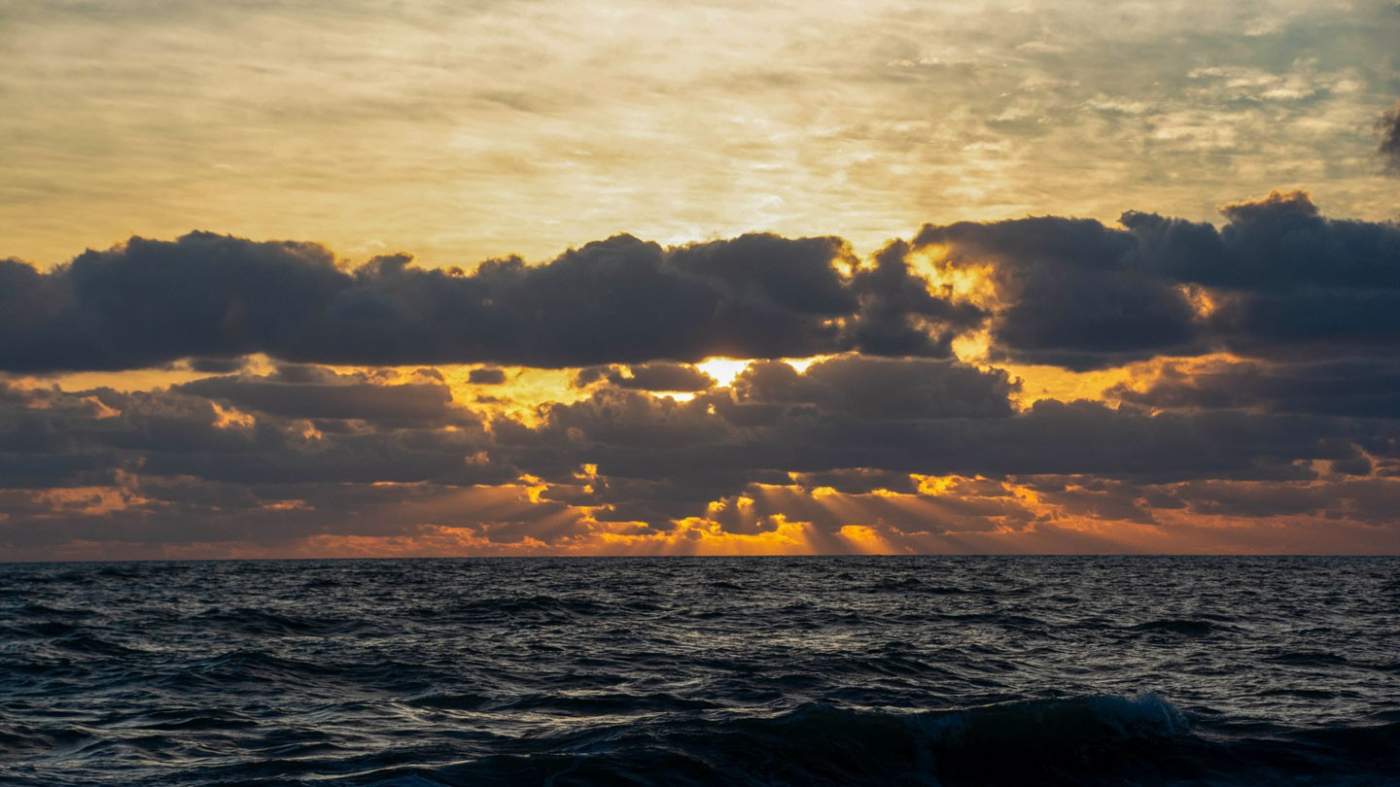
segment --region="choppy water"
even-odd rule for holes
[[[1400,559],[1028,558],[813,558],[262,562],[0,565],[0,783],[7,785],[148,784],[730,784],[1400,784]]]

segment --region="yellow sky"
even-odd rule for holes
[[[666,243],[729,236],[750,230],[846,236],[865,252],[924,223],[1050,213],[1114,219],[1128,207],[1206,220],[1220,204],[1282,187],[1305,187],[1331,215],[1393,217],[1393,185],[1379,176],[1370,124],[1395,93],[1382,53],[1400,37],[1400,18],[1386,2],[1278,1],[1248,4],[851,1],[808,3],[392,3],[375,0],[318,0],[272,8],[240,2],[179,4],[132,0],[119,3],[19,2],[0,5],[0,173],[0,253],[49,265],[136,234],[167,239],[197,227],[251,237],[316,240],[355,260],[389,249],[417,253],[427,264],[464,263],[515,252],[534,260],[622,230]]]

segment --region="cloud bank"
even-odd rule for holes
[[[669,248],[624,235],[589,243],[535,267],[517,258],[487,260],[472,270],[418,268],[407,255],[381,256],[353,269],[313,243],[258,242],[200,232],[169,242],[134,238],[107,251],[89,251],[47,273],[15,260],[0,262],[0,369],[14,373],[134,369],[190,359],[204,371],[232,370],[241,355],[257,353],[292,362],[351,365],[479,363],[556,368],[701,360],[706,357],[783,358],[852,352],[884,356],[950,357],[953,339],[987,327],[994,359],[1088,370],[1166,354],[1181,356],[1223,351],[1261,358],[1286,354],[1391,356],[1400,345],[1400,231],[1396,224],[1326,219],[1301,191],[1227,206],[1223,228],[1130,210],[1115,228],[1093,220],[1042,217],[1008,221],[925,226],[910,243],[895,242],[865,261],[838,237],[789,239],[760,234]],[[993,291],[980,301],[940,282],[940,275],[980,277]],[[699,390],[694,378],[671,390]],[[920,271],[919,259],[932,260],[933,270]],[[665,391],[644,379],[635,386]]]
[[[898,258],[847,274],[854,255],[836,238],[787,239],[763,234],[667,249],[626,235],[586,244],[540,266],[528,266],[518,258],[487,260],[471,271],[417,268],[404,255],[379,257],[352,269],[339,265],[330,251],[313,243],[257,242],[198,231],[171,242],[134,238],[107,251],[89,251],[47,273],[13,259],[0,264],[0,368],[14,373],[150,367],[189,357],[220,360],[257,352],[296,362],[373,365],[482,362],[557,368],[603,363],[701,359],[708,356],[795,357],[846,351],[946,356],[952,336],[981,319],[979,309],[932,295]]]
[[[1400,226],[1324,217],[1305,194],[1291,192],[1226,207],[1221,227],[1130,210],[1117,226],[1063,217],[931,225],[862,259],[842,239],[755,235],[668,248],[624,235],[580,246],[542,264],[493,259],[468,270],[421,269],[399,254],[351,267],[317,244],[255,241],[197,232],[171,242],[137,239],[45,271],[15,260],[0,263],[0,544],[6,557],[343,554],[910,551],[1392,551],[1400,549],[1400,357]],[[83,385],[64,373],[172,367],[182,376],[156,385]],[[1034,374],[1047,366],[1074,379],[1105,379],[1088,398],[1042,395]],[[703,360],[716,356],[744,359],[730,378]],[[541,394],[538,369],[561,370]]]

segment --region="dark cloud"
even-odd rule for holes
[[[1256,356],[1363,354],[1392,354],[1400,342],[1400,225],[1324,218],[1305,194],[1294,191],[1225,207],[1224,228],[1138,212],[1123,213],[1121,230],[1092,221],[1048,217],[980,224],[967,223],[924,227],[915,245],[943,250],[947,267],[988,266],[1001,302],[990,321],[994,356],[1018,361],[1055,364],[1077,369],[1111,366],[1157,355],[1186,355],[1219,348]]]
[[[1274,192],[1264,198],[1227,205],[1221,211],[1229,222],[1222,228],[1137,212],[1124,213],[1122,222],[1139,242],[1137,265],[1172,281],[1205,285],[1229,292],[1288,293],[1307,288],[1400,288],[1400,228],[1394,224],[1330,219],[1323,216],[1305,192]]]
[[[1346,360],[1287,363],[1257,362],[1213,362],[1202,365],[1169,364],[1163,367],[1158,377],[1143,389],[1120,383],[1104,393],[1110,397],[1154,408],[1252,408],[1279,413],[1304,413],[1375,418],[1400,418],[1400,363],[1350,359]]]
[[[1088,475],[1137,483],[1164,483],[1204,477],[1282,481],[1314,477],[1313,459],[1362,465],[1367,451],[1394,454],[1400,430],[1331,417],[1224,411],[1150,413],[1135,407],[1114,408],[1099,403],[1043,401],[1019,414],[1008,403],[1014,384],[1002,373],[939,360],[893,360],[847,357],[812,365],[803,375],[781,362],[754,363],[730,388],[713,390],[684,403],[605,386],[580,402],[546,405],[540,425],[499,424],[493,429],[503,451],[522,468],[550,481],[567,484],[584,462],[598,467],[593,501],[649,513],[650,520],[701,514],[708,500],[738,493],[752,483],[790,484],[795,473],[802,484],[858,491],[908,488],[891,480],[893,474],[987,476]],[[1125,512],[1134,505],[1082,495],[1076,505]],[[647,489],[644,506],[631,496]]]
[[[635,364],[625,367],[612,366],[602,367],[589,367],[582,369],[575,375],[574,382],[577,387],[585,387],[599,381],[605,381],[612,385],[626,389],[667,392],[696,392],[711,388],[716,383],[709,375],[689,364],[663,361],[656,361],[644,364]]]
[[[1301,484],[1400,466],[1400,430],[1382,421],[1258,410],[1175,408],[1154,415],[1139,407],[1043,401],[1023,412],[1009,404],[1017,384],[1004,373],[944,360],[839,356],[798,371],[784,362],[756,362],[727,388],[711,388],[684,402],[613,385],[596,386],[581,402],[546,404],[530,422],[499,418],[488,426],[456,406],[431,374],[344,373],[313,366],[286,365],[267,375],[218,376],[154,392],[83,391],[0,384],[0,502],[9,519],[0,523],[0,542],[38,544],[92,536],[156,543],[220,540],[288,541],[324,533],[407,533],[427,522],[490,525],[493,539],[574,538],[582,511],[609,523],[638,522],[645,532],[667,532],[683,517],[710,516],[725,532],[756,533],[775,527],[777,513],[837,529],[854,511],[919,530],[1022,528],[1044,513],[1009,492],[1008,479],[1020,479],[1064,516],[1154,522],[1153,509],[1206,510],[1209,504],[1172,486],[1195,481]],[[910,474],[961,477],[926,495]],[[507,483],[540,478],[535,503]],[[1383,492],[1364,497],[1372,512]],[[822,502],[832,492],[852,500]]]
[[[873,422],[856,419],[787,419],[778,425],[765,445],[746,447],[755,457],[774,456],[775,464],[800,471],[852,466],[923,473],[999,476],[1037,474],[1097,474],[1109,477],[1165,480],[1198,477],[1286,478],[1309,474],[1312,470],[1295,462],[1304,458],[1351,458],[1358,454],[1355,442],[1367,429],[1303,417],[1263,416],[1224,412],[1152,415],[1127,409],[1114,409],[1097,403],[1042,400],[1022,414],[1000,418]]]
[[[1061,515],[1067,514],[1097,520],[1114,520],[1148,524],[1155,524],[1152,508],[1142,495],[1137,485],[1116,480],[1079,476],[1033,477],[1027,485],[1041,499],[1055,506]]]
[[[857,347],[871,354],[944,357],[951,356],[951,343],[957,334],[981,323],[985,316],[981,309],[969,303],[954,301],[947,293],[940,296],[932,294],[926,279],[914,273],[908,261],[909,245],[895,241],[876,255],[872,266],[859,270],[853,278],[853,289],[859,294],[860,310],[855,329]]]
[[[1086,368],[1114,365],[1163,353],[1189,351],[1199,342],[1199,329],[1190,301],[1180,289],[1132,264],[1136,245],[1131,234],[1106,227],[1096,221],[1043,217],[983,224],[971,223],[924,227],[915,239],[915,245],[944,247],[947,267],[988,266],[1002,302],[991,323],[994,353],[1020,361]]]
[[[1086,271],[1073,268],[1059,269],[1052,265],[1035,265],[1017,276],[1015,302],[1000,314],[991,333],[995,347],[1022,362],[1057,365],[1077,370],[1116,365],[1161,354],[1181,354],[1199,351],[1199,330],[1190,304],[1178,289],[1131,271]]]
[[[1393,482],[1372,478],[1340,478],[1311,482],[1268,483],[1213,480],[1201,480],[1153,489],[1153,497],[1174,499],[1185,510],[1193,514],[1238,517],[1271,517],[1308,515],[1338,519],[1343,517],[1372,524],[1391,524],[1395,523],[1394,498],[1397,488]],[[1154,499],[1154,505],[1165,507],[1166,499]]]
[[[177,386],[175,390],[229,404],[240,409],[292,418],[319,419],[358,419],[391,426],[416,425],[422,426],[477,422],[476,415],[454,405],[450,389],[440,381],[431,379],[405,383],[383,384],[362,373],[339,374],[333,371],[314,367],[280,367],[276,374],[265,376],[232,376],[208,378]]]
[[[152,366],[187,357],[229,357],[275,348],[346,286],[348,279],[323,247],[300,243],[258,243],[196,232],[171,243],[134,238],[121,247],[102,252],[90,251],[44,275],[18,262],[0,263],[0,368],[20,372],[72,369],[116,369]]]
[[[1378,151],[1385,163],[1387,171],[1391,174],[1400,175],[1400,101],[1395,107],[1383,114],[1377,125],[1381,136]]]
[[[540,266],[513,258],[487,261],[473,271],[416,268],[406,255],[379,257],[351,271],[317,244],[256,242],[198,232],[170,243],[136,238],[110,251],[90,251],[46,274],[15,260],[0,262],[0,369],[19,372],[134,368],[192,358],[193,369],[224,371],[241,355],[261,352],[283,360],[352,365],[479,363],[564,367],[692,361],[715,355],[749,358],[798,357],[854,351],[881,356],[949,357],[954,338],[988,324],[993,358],[1090,369],[1161,355],[1187,355],[1222,349],[1253,356],[1391,354],[1400,343],[1400,227],[1390,223],[1328,219],[1299,191],[1227,206],[1223,228],[1140,212],[1125,212],[1118,228],[1091,220],[1050,217],[924,227],[911,244],[894,241],[864,263],[839,239],[756,235],[669,248],[623,235],[584,245]],[[932,284],[911,262],[911,254],[935,249],[944,272],[975,271],[991,283],[995,302],[978,306]]]
[[[1390,526],[1400,453],[1400,226],[1328,218],[1296,191],[1225,207],[1223,226],[1128,212],[1119,226],[1054,217],[925,227],[912,243],[893,242],[862,262],[838,239],[761,235],[669,248],[623,235],[574,249],[543,265],[493,259],[472,272],[419,269],[399,255],[348,268],[316,244],[260,243],[204,233],[86,253],[47,273],[13,260],[0,262],[0,395],[0,546],[105,537],[148,543],[217,539],[288,540],[332,533],[406,534],[448,523],[469,523],[503,544],[576,539],[584,515],[611,534],[681,532],[687,517],[707,517],[724,533],[772,532],[786,516],[820,524],[817,546],[852,521],[938,533],[1051,528],[1056,518],[1106,520],[1163,529],[1182,516],[1311,518]],[[954,338],[986,326],[993,357],[1087,369],[1154,357],[1228,351],[1232,356],[1157,361],[1102,402],[1042,400],[1023,410],[1015,405],[1021,383],[1006,372],[950,358]],[[508,386],[491,392],[489,416],[456,401],[442,372],[415,364],[471,362],[470,384],[502,385],[505,364],[577,369],[569,399],[516,409]],[[157,390],[63,389],[17,373],[172,366],[215,375]],[[689,362],[711,355],[760,358],[724,387]],[[972,272],[986,280],[969,301],[941,283]],[[241,360],[255,352],[277,359],[270,374]],[[824,356],[806,366],[776,358]]]
[[[25,468],[24,474],[5,474],[5,482],[28,487],[75,486],[109,483],[119,472],[198,478],[203,481],[247,484],[421,482],[466,484],[505,481],[517,475],[508,460],[492,461],[490,438],[475,414],[441,407],[440,393],[425,385],[384,385],[376,395],[370,382],[319,370],[289,369],[290,379],[313,375],[337,376],[337,381],[288,382],[288,377],[213,378],[163,391],[123,392],[103,388],[70,393],[39,390],[18,403],[0,403],[0,465]],[[346,408],[355,409],[355,419],[337,431],[316,428],[348,414]]]
[[[202,373],[219,374],[227,374],[239,371],[245,366],[245,359],[238,357],[234,358],[190,358],[188,365],[191,370]]]
[[[1323,357],[1342,355],[1393,355],[1400,339],[1400,225],[1325,219],[1304,193],[1294,192],[1225,207],[1224,213],[1230,222],[1221,230],[1142,214],[1126,214],[1123,221],[1142,241],[1142,265],[1176,281],[1205,286],[1213,307],[1201,320],[1216,344],[1242,354],[1281,358],[1310,354]]]
[[[14,260],[0,262],[0,369],[23,372],[146,367],[189,357],[223,358],[258,352],[293,361],[361,365],[478,362],[555,367],[703,358],[707,356],[791,357],[848,350],[946,355],[947,338],[979,319],[977,313],[930,296],[912,297],[921,279],[848,276],[856,261],[843,242],[834,238],[788,239],[762,234],[668,249],[624,235],[582,246],[538,267],[515,258],[487,261],[470,274],[454,269],[420,270],[405,256],[385,256],[348,271],[324,248],[310,243],[261,243],[207,233],[193,233],[170,243],[136,238],[108,251],[90,251],[46,274]],[[933,338],[904,335],[891,344],[887,331],[906,317],[912,328]]]
[[[866,468],[846,468],[819,472],[794,474],[792,481],[801,487],[810,490],[824,487],[848,494],[864,494],[879,490],[884,490],[901,493],[912,493],[916,491],[916,486],[910,474],[897,472],[873,470]]]
[[[473,368],[469,373],[468,378],[468,382],[472,384],[483,385],[497,385],[504,384],[506,380],[506,374],[504,370],[492,367]]]
[[[739,405],[783,405],[801,410],[814,407],[818,412],[871,421],[946,418],[1006,417],[1013,413],[1009,398],[1020,386],[999,369],[982,370],[960,362],[925,359],[900,360],[854,356],[845,356],[812,364],[802,375],[784,362],[754,362],[734,380],[732,401]]]

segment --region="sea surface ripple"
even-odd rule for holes
[[[0,565],[0,785],[79,785],[912,784],[1400,784],[1400,558],[873,558],[513,559],[25,564]]]

